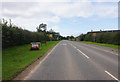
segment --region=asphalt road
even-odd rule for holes
[[[26,80],[118,80],[118,55],[117,55],[94,48],[91,47],[79,42],[65,41],[61,41],[52,51],[49,55],[49,56],[46,57],[44,61],[39,64],[37,68],[30,73],[25,79]]]

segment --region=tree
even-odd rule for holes
[[[70,36],[65,37],[67,38],[68,41],[70,38]]]
[[[54,30],[52,29],[49,30],[50,33],[54,33]]]
[[[46,32],[47,26],[47,24],[43,24],[43,23],[38,26],[40,27],[37,27],[37,31],[40,32],[40,31],[45,32]]]

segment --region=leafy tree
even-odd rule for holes
[[[37,27],[37,31],[39,32],[43,31],[41,32],[46,32],[47,26],[47,25],[42,23],[42,24],[39,25],[39,27]]]

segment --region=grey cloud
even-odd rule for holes
[[[21,9],[24,10],[29,9],[29,8],[38,4],[37,2],[2,2],[2,8],[12,9],[13,10],[18,10],[16,9],[21,10]]]
[[[39,4],[41,3],[33,2],[3,2],[2,5],[2,12],[3,16],[9,17],[12,18],[18,17],[29,18],[39,18],[43,17],[50,16],[50,12],[46,10],[46,7],[45,10],[44,10],[44,7],[42,8],[41,5],[44,4],[46,3]],[[37,8],[37,10],[34,9]],[[44,11],[40,11],[42,10]]]

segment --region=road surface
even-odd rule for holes
[[[58,44],[44,61],[39,64],[37,68],[30,73],[26,78],[25,80],[118,80],[118,55],[117,55],[94,48],[91,47],[79,42],[68,41],[64,40],[65,41],[62,41]]]

